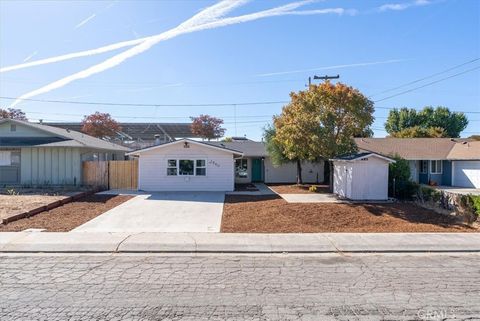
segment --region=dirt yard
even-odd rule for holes
[[[277,196],[256,196],[226,195],[222,223],[220,232],[259,233],[302,233],[325,232],[479,232],[479,230],[457,222],[453,217],[443,216],[432,211],[418,207],[410,203],[372,204],[344,204],[322,203],[309,204],[289,203]]]
[[[301,185],[293,184],[268,184],[269,188],[273,190],[277,193],[280,194],[301,194],[314,193],[309,191],[310,186],[316,186],[317,188],[316,194],[317,193],[329,193],[329,187],[328,185],[306,184]]]
[[[10,215],[17,213],[24,212],[49,204],[56,201],[61,200],[67,197],[66,195],[54,195],[56,196],[48,195],[0,195],[0,219],[5,218]]]
[[[17,231],[21,231],[30,228],[34,228],[45,229],[49,232],[62,232],[69,231],[76,227],[85,223],[90,220],[132,198],[134,196],[120,195],[100,195],[94,194],[53,209],[49,211],[43,212],[34,216],[9,223],[5,225],[0,224],[0,232]]]

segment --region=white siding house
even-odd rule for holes
[[[234,191],[234,157],[241,157],[242,153],[237,151],[187,139],[183,139],[177,141],[155,146],[129,153],[128,155],[139,157],[139,179],[138,186],[139,190],[150,191]]]
[[[388,200],[388,164],[395,161],[394,160],[372,153],[362,153],[347,157],[334,159],[332,160],[334,165],[334,193],[341,197],[356,200]]]

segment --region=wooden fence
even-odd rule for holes
[[[101,188],[118,189],[138,189],[138,160],[128,160],[126,161],[85,161],[82,165],[82,181],[83,185],[101,187]]]

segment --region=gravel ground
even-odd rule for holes
[[[12,222],[6,225],[0,225],[0,232],[15,231],[21,231],[30,228],[36,228],[45,229],[50,232],[62,232],[69,231],[78,226],[96,217],[114,207],[132,198],[132,196],[122,195],[92,195],[81,199],[31,217]]]
[[[300,203],[288,203],[277,196],[259,196],[227,195],[225,200],[221,230],[223,232],[258,233],[291,233],[336,232],[479,232],[479,230],[457,222],[453,217],[445,216],[409,203],[373,204],[364,204]]]
[[[299,185],[294,184],[292,185],[288,185],[290,184],[284,185],[268,184],[269,187],[277,193],[280,194],[304,194],[313,193],[309,191],[310,186],[316,186],[317,188],[317,193],[329,193],[329,189],[328,185],[307,184]]]

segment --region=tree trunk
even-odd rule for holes
[[[333,172],[334,168],[333,167],[333,163],[332,161],[328,161],[329,167],[329,190],[332,194],[333,192]]]
[[[295,161],[297,162],[297,184],[303,184],[302,176],[302,172],[301,161],[299,160]]]

